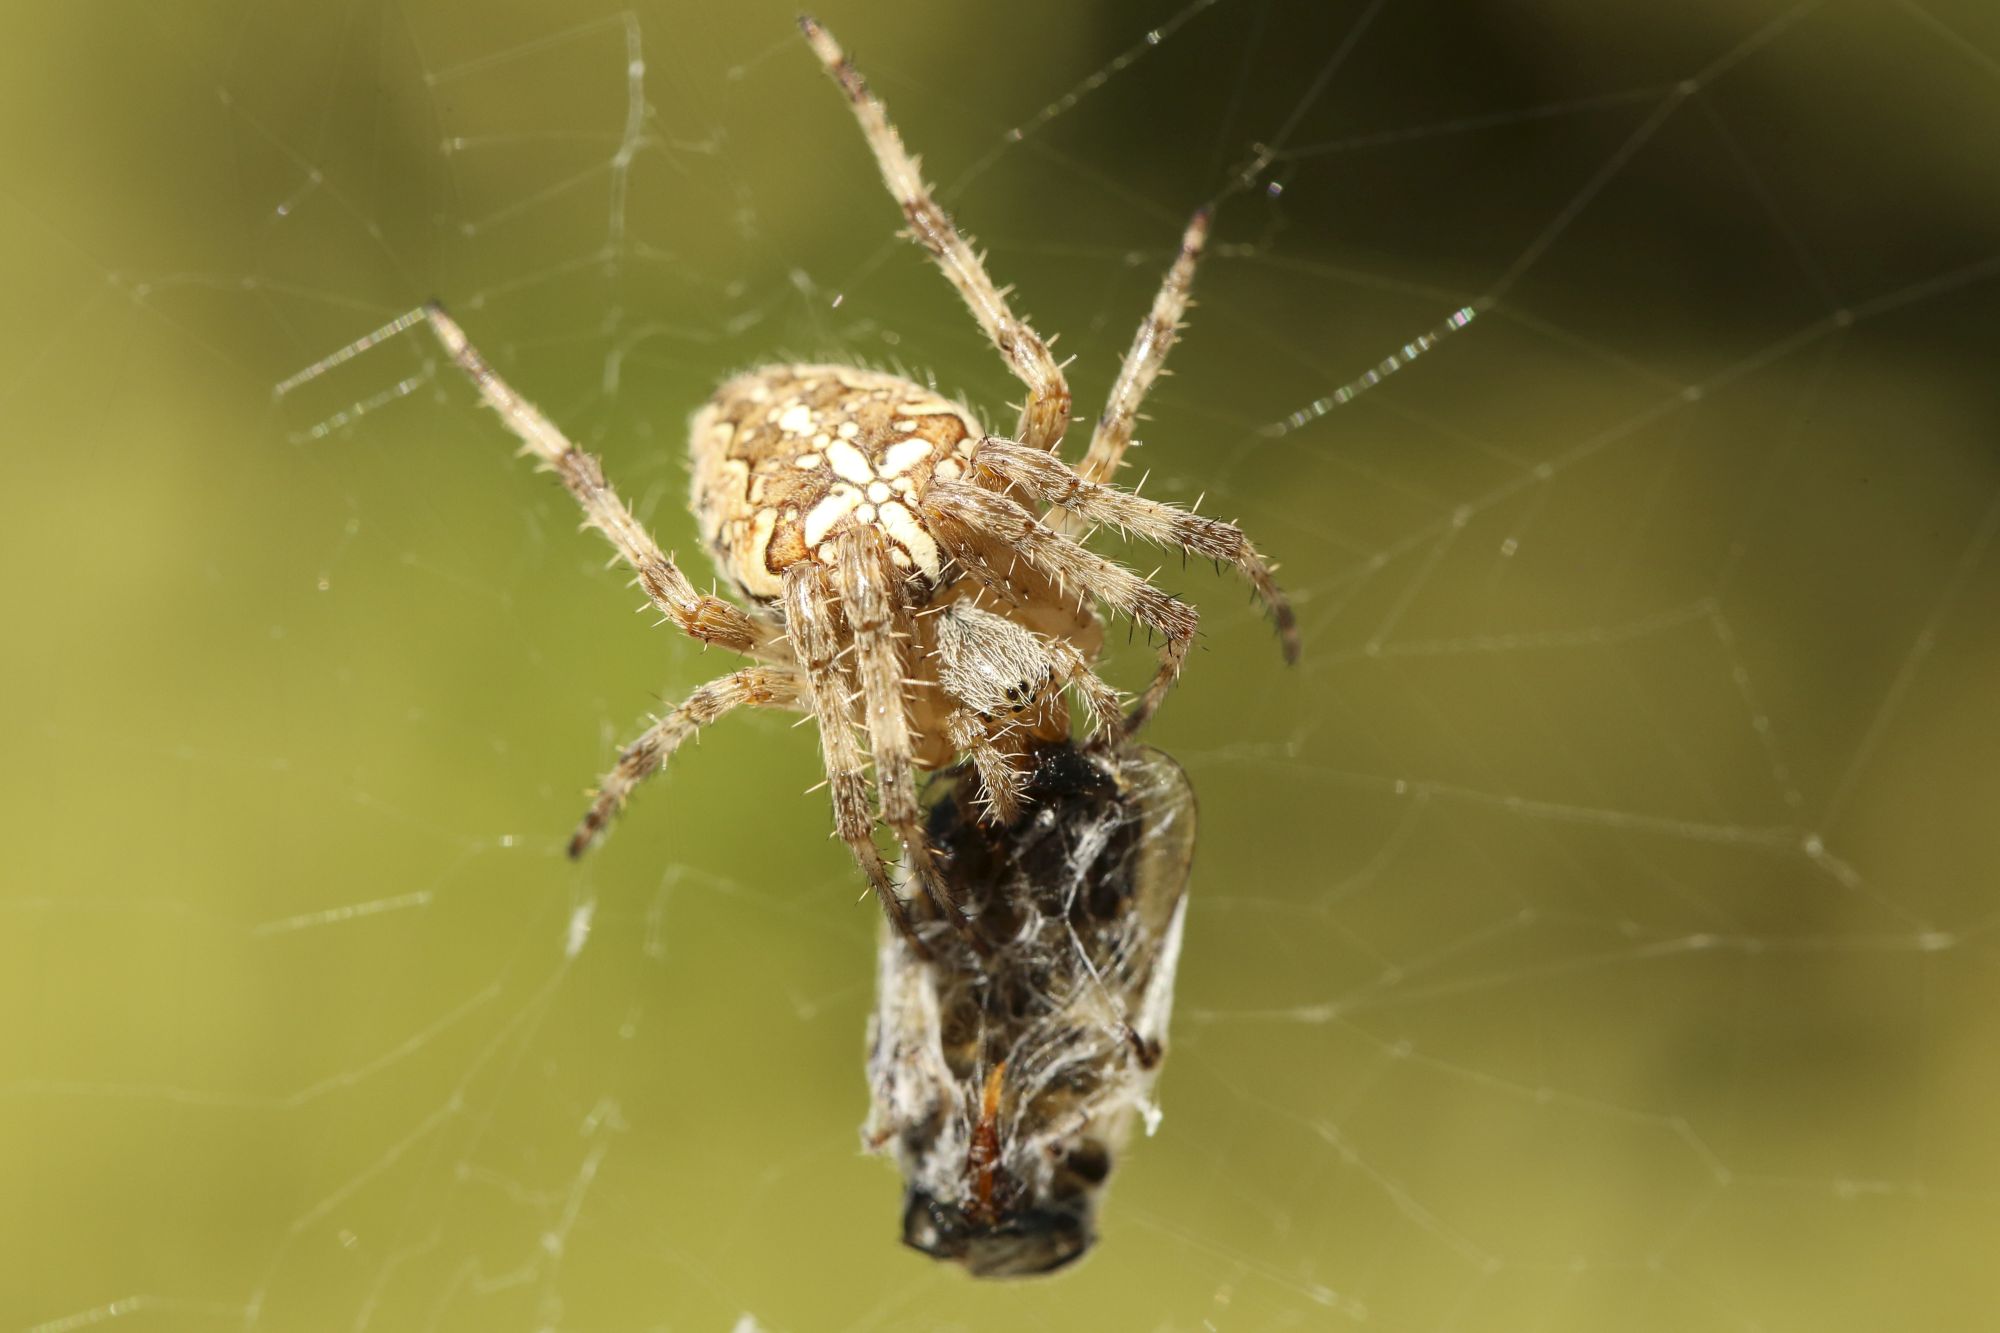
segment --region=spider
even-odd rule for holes
[[[749,657],[754,663],[704,684],[623,748],[568,846],[577,857],[601,837],[634,790],[695,731],[744,706],[799,711],[816,719],[836,825],[893,925],[928,957],[874,838],[878,818],[901,845],[910,877],[946,921],[965,923],[923,831],[915,774],[970,759],[989,818],[1004,824],[1018,813],[1034,746],[1070,735],[1065,690],[1079,699],[1101,748],[1124,742],[1152,715],[1179,674],[1198,628],[1195,609],[1079,542],[1080,527],[1107,523],[1146,540],[1236,567],[1276,621],[1287,661],[1298,657],[1296,621],[1267,564],[1238,527],[1108,485],[1130,443],[1138,411],[1176,338],[1210,220],[1197,211],[1127,356],[1082,461],[1072,469],[1056,455],[1070,420],[1071,394],[1047,343],[1019,316],[935,199],[883,108],[826,29],[804,16],[803,36],[848,100],[913,239],[929,253],[1026,391],[1012,435],[989,433],[969,409],[898,375],[833,363],[768,365],[730,379],[691,419],[692,507],[713,565],[748,607],[698,592],[607,483],[600,464],[498,376],[439,303],[429,303],[281,386],[287,389],[402,329],[424,321],[527,452],[556,474],[669,621],[694,639]],[[1160,636],[1158,670],[1130,708],[1093,670],[1103,633],[1094,602]],[[862,737],[873,765],[876,808],[871,814]]]

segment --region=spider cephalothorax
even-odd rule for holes
[[[924,949],[873,838],[878,821],[900,841],[914,881],[940,911],[929,919],[963,922],[921,829],[915,773],[970,759],[988,816],[1004,824],[1017,814],[1033,746],[1069,736],[1068,690],[1081,702],[1102,745],[1120,743],[1150,716],[1175,680],[1196,634],[1195,609],[1078,541],[1077,531],[1100,524],[1236,568],[1249,580],[1276,620],[1288,659],[1297,655],[1296,626],[1267,565],[1236,526],[1112,487],[1141,404],[1176,337],[1209,223],[1197,212],[1125,360],[1083,459],[1072,469],[1055,454],[1069,421],[1071,392],[1045,341],[1018,316],[931,194],[883,110],[827,31],[802,18],[806,39],[849,100],[912,237],[931,254],[1027,392],[1011,435],[991,433],[969,409],[899,376],[850,366],[783,363],[732,378],[692,419],[693,508],[712,561],[748,608],[697,591],[608,485],[599,464],[500,378],[436,302],[409,314],[321,366],[423,320],[528,451],[556,473],[666,616],[689,636],[753,658],[754,664],[703,685],[626,747],[570,843],[578,855],[600,835],[635,787],[698,728],[743,705],[801,711],[817,720],[839,836],[849,845],[890,917],[920,952]],[[1103,639],[1098,607],[1145,627],[1161,640],[1157,672],[1128,711],[1092,668]]]

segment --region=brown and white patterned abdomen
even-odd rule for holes
[[[783,569],[807,557],[830,560],[829,538],[850,523],[872,523],[883,532],[896,566],[934,585],[941,581],[941,555],[914,508],[932,479],[957,480],[983,430],[967,409],[911,381],[882,372],[832,365],[790,365],[760,368],[727,381],[691,421],[692,506],[709,552],[720,574],[746,596],[767,603],[780,596]]]

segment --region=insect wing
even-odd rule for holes
[[[1096,941],[1107,956],[1093,960],[1106,984],[1118,992],[1147,1064],[1156,1063],[1164,1051],[1182,940],[1197,821],[1195,795],[1181,766],[1163,751],[1135,747],[1112,764],[1123,811],[1136,825],[1138,833],[1124,881],[1125,900],[1118,912],[1104,922]]]

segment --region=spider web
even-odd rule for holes
[[[1991,388],[2000,191],[1983,127],[2000,112],[2000,25],[1976,6],[1812,0],[1661,7],[1222,0],[934,7],[831,3],[823,12],[1043,332],[1059,332],[1083,413],[1094,410],[1192,207],[1224,196],[1190,328],[1126,481],[1244,522],[1299,599],[1307,660],[1289,673],[1239,588],[1199,567],[1160,575],[1204,608],[1205,646],[1149,737],[1188,767],[1204,812],[1161,1129],[1120,1166],[1098,1253],[1057,1281],[982,1287],[895,1246],[898,1182],[856,1148],[874,914],[828,825],[812,737],[778,717],[733,717],[643,794],[615,838],[580,868],[559,855],[585,788],[646,711],[727,667],[644,618],[559,489],[529,471],[420,337],[399,338],[274,404],[272,385],[435,293],[504,372],[588,447],[693,573],[681,423],[724,373],[759,360],[837,355],[915,370],[1002,420],[1015,386],[896,221],[850,118],[777,7],[245,3],[209,9],[81,4],[9,15],[5,228],[9,743],[0,1112],[0,1325],[21,1329],[1269,1328],[1793,1330],[1980,1327],[1995,1302],[1996,782],[2000,471]],[[1128,688],[1146,671],[1143,640],[1111,659]]]

